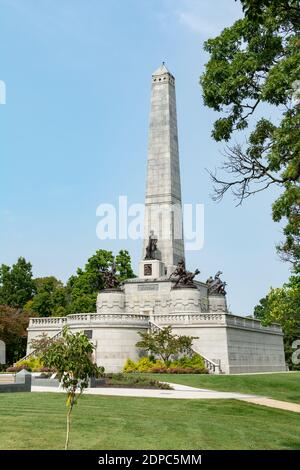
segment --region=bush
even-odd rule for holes
[[[137,371],[140,372],[147,372],[152,369],[153,365],[154,365],[152,361],[147,357],[142,357],[137,363]]]
[[[127,359],[124,367],[123,372],[128,373],[135,373],[139,372],[146,373],[153,373],[188,374],[193,374],[208,373],[207,369],[205,368],[203,359],[199,354],[194,354],[192,357],[186,356],[172,362],[169,361],[165,363],[161,360],[156,360],[152,357],[143,357],[137,362],[132,361],[131,359]]]
[[[18,362],[16,367],[26,368],[28,370],[34,372],[38,372],[43,368],[43,364],[40,359],[41,358],[33,356],[28,359],[24,360]]]
[[[107,373],[104,374],[105,386],[119,387],[140,388],[146,388],[165,389],[169,390],[172,389],[169,384],[162,383],[146,376],[142,376],[138,374]]]
[[[137,370],[137,364],[132,360],[128,358],[124,366],[123,371],[126,373],[136,372]]]
[[[203,358],[198,354],[192,354],[194,355],[190,357],[188,356],[184,356],[177,360],[172,362],[169,367],[179,367],[183,369],[189,368],[190,369],[201,369],[205,368],[205,366]]]
[[[165,367],[164,363],[160,360],[156,360],[152,357],[143,357],[136,362],[128,358],[123,368],[123,372],[127,373],[138,372],[151,372],[153,367]]]
[[[166,369],[167,367],[163,360],[158,359],[156,360],[154,360],[153,363],[151,370],[151,372],[153,368],[157,368]]]

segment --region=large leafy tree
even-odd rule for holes
[[[231,177],[219,176],[217,172],[211,173],[215,186],[215,199],[221,199],[226,192],[231,189],[240,204],[251,195],[275,185],[281,188],[281,196],[273,203],[273,219],[277,221],[286,220],[284,229],[285,239],[278,248],[283,258],[292,262],[297,271],[300,265],[300,189],[299,185],[300,171],[300,141],[299,137],[300,119],[299,91],[300,65],[300,0],[241,0],[244,10],[244,17],[222,31],[220,35],[205,42],[204,47],[210,57],[200,81],[203,89],[204,103],[221,115],[214,124],[212,135],[215,140],[229,142],[225,152],[225,160],[222,167]],[[250,128],[245,141],[233,144],[230,141],[238,132]]]
[[[70,303],[68,307],[68,313],[74,313],[85,312],[83,313],[95,312],[97,294],[103,287],[103,277],[101,271],[109,268],[113,261],[113,256],[111,251],[101,250],[97,250],[95,254],[88,259],[84,269],[78,268],[76,275],[70,277],[67,284],[67,289],[69,293]]]
[[[290,368],[297,368],[292,361],[293,348],[292,350],[293,341],[300,338],[300,280],[299,276],[292,276],[287,283],[284,284],[282,288],[271,288],[269,293],[265,298],[261,299],[259,304],[255,307],[254,312],[255,317],[263,321],[263,323],[268,324],[276,322],[281,324],[284,334],[284,340],[286,360]]]
[[[32,265],[21,256],[14,265],[10,266],[2,264],[0,268],[0,304],[4,304],[16,308],[22,308],[28,301],[32,299],[36,289],[32,276]]]
[[[67,298],[67,292],[62,282],[57,279],[53,276],[43,277],[34,279],[35,289],[36,293],[32,300],[28,301],[24,307],[26,311],[31,311],[37,313],[40,317],[53,316],[62,316],[66,314]]]
[[[244,11],[248,18],[252,21],[257,22],[261,21],[263,15],[267,7],[273,15],[288,19],[293,25],[299,24],[299,0],[240,0]]]
[[[77,275],[71,276],[67,284],[67,289],[70,302],[67,309],[68,313],[91,312],[95,312],[97,295],[104,286],[103,277],[103,271],[108,270],[111,268],[114,261],[113,255],[111,251],[101,250],[97,250],[95,254],[89,258],[84,268],[85,269],[77,269]],[[129,253],[122,249],[116,257],[116,262],[117,274],[120,281],[129,278],[134,277],[133,271],[131,265],[131,261]]]
[[[12,364],[25,355],[26,351],[27,329],[29,318],[28,314],[20,309],[13,308],[6,305],[0,305],[0,339],[6,343],[6,364]]]
[[[11,307],[22,308],[31,316],[36,314],[41,317],[54,316],[63,316],[70,313],[91,312],[95,312],[97,295],[104,286],[103,281],[103,271],[111,269],[114,259],[112,252],[104,250],[97,250],[95,254],[89,258],[84,268],[78,268],[76,275],[71,276],[68,281],[66,286],[59,280],[53,276],[43,277],[32,279],[32,266],[23,258],[19,258],[16,264],[11,267],[4,265],[0,266],[0,304],[6,305]],[[121,250],[116,257],[115,262],[116,263],[117,275],[120,281],[130,278],[135,277],[131,265],[131,258],[127,250]]]
[[[123,281],[127,279],[130,279],[135,277],[131,264],[131,258],[127,250],[120,250],[120,251],[116,257],[115,262],[116,262],[116,266],[118,273],[118,277],[119,281]]]

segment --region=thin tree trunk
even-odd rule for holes
[[[73,404],[71,404],[68,411],[67,416],[67,424],[66,437],[65,446],[65,450],[68,450],[69,439],[70,429],[70,421]]]

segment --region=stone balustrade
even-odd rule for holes
[[[260,320],[253,318],[236,316],[234,315],[225,315],[226,325],[233,327],[238,327],[252,330],[256,330],[260,331],[280,334],[282,335],[282,330],[280,324],[273,323],[267,326],[263,325]]]
[[[260,320],[252,318],[237,316],[219,312],[221,313],[205,313],[195,314],[193,313],[161,315],[155,314],[153,316],[153,321],[157,324],[165,325],[169,324],[174,325],[201,325],[205,324],[210,325],[216,325],[240,328],[261,331],[274,334],[282,334],[282,330],[279,324],[273,324],[266,326],[261,324]]]
[[[203,313],[199,314],[189,313],[183,314],[172,314],[166,315],[164,314],[160,315],[154,314],[153,319],[156,324],[165,324],[163,325],[169,324],[174,325],[181,324],[185,324],[191,325],[207,323],[214,324],[225,324],[225,315],[219,314]]]
[[[120,313],[97,313],[95,314],[80,314],[68,315],[67,320],[67,324],[72,326],[79,325],[77,326],[86,325],[90,325],[94,326],[104,324],[116,324],[125,326],[130,324],[140,326],[147,326],[149,321],[149,315],[138,314],[130,313],[132,314]]]
[[[239,328],[282,334],[281,326],[275,323],[268,326],[261,325],[261,321],[253,318],[243,317],[222,313],[186,313],[182,314],[155,314],[151,317],[156,324],[167,325],[194,325],[201,324],[220,325]],[[65,317],[56,317],[34,318],[30,318],[29,328],[32,329],[48,328],[53,329],[61,329],[65,325],[79,326],[94,325],[117,324],[147,326],[149,319],[149,315],[134,313],[82,313],[69,315]]]
[[[103,325],[115,325],[117,324],[122,326],[133,325],[140,327],[147,327],[149,320],[149,315],[138,314],[114,313],[104,314],[96,313],[83,313],[79,314],[74,314],[63,317],[30,318],[29,329],[61,329],[65,325],[76,327],[81,327]]]
[[[44,317],[42,318],[30,318],[29,327],[30,328],[37,328],[44,327],[48,328],[49,327],[62,328],[67,322],[67,317]]]

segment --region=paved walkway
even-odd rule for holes
[[[171,384],[173,390],[152,389],[118,388],[109,387],[105,388],[87,388],[84,393],[93,395],[114,396],[141,397],[184,399],[239,399],[256,398],[256,396],[247,394],[242,394],[231,392],[222,392],[204,389],[200,389],[183,385],[175,384]],[[62,388],[37,386],[32,386],[32,392],[63,392]]]
[[[120,388],[87,388],[84,393],[86,394],[106,396],[121,396],[130,397],[153,398],[187,399],[234,399],[287,411],[297,412],[300,413],[300,405],[295,403],[281,401],[260,396],[230,392],[223,392],[197,388],[179,384],[170,383],[174,390],[148,389]],[[63,392],[62,388],[38,386],[32,386],[32,392]]]
[[[298,413],[300,413],[300,404],[289,402],[281,401],[269,398],[263,397],[255,397],[251,398],[247,398],[245,399],[241,398],[242,401],[244,401],[255,404],[283,410],[290,411]]]

